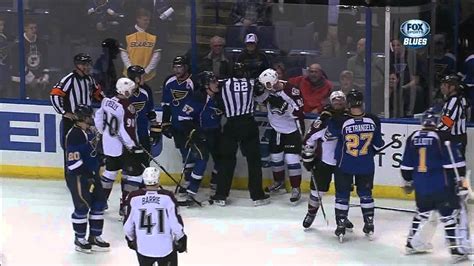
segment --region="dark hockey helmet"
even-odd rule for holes
[[[173,60],[173,66],[180,65],[185,66],[183,65],[188,65],[187,58],[184,56],[176,56]]]
[[[204,71],[200,73],[199,74],[199,82],[201,86],[201,89],[204,90],[209,86],[209,83],[213,82],[217,82],[217,78],[213,72],[211,71]]]
[[[440,117],[439,113],[436,112],[434,108],[430,108],[424,112],[421,118],[421,125],[424,127],[436,127],[439,123]]]
[[[246,72],[245,65],[242,63],[238,62],[234,62],[233,65],[233,76],[237,78],[243,78]]]
[[[79,105],[76,109],[74,113],[75,117],[76,117],[76,121],[81,122],[85,122],[89,124],[92,124],[92,117],[93,111],[91,107],[89,106],[83,105]]]
[[[135,82],[136,80],[136,78],[140,78],[145,72],[144,68],[138,65],[133,65],[127,68],[127,77],[133,81]]]
[[[82,64],[92,64],[92,60],[91,56],[85,53],[80,53],[76,55],[75,55],[73,59],[75,65]]]
[[[119,53],[119,47],[120,47],[119,43],[116,39],[110,38],[106,38],[108,39],[103,40],[101,44],[102,47],[109,50],[108,51],[108,52],[115,55]]]
[[[354,89],[347,94],[346,100],[350,108],[351,107],[359,107],[363,106],[364,100],[363,94],[359,91]]]

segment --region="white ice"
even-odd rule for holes
[[[412,214],[391,211],[377,210],[375,218],[375,240],[371,242],[363,236],[361,229],[363,224],[360,208],[351,208],[349,215],[355,226],[354,233],[346,233],[347,241],[340,245],[333,233],[335,228],[333,196],[324,196],[324,205],[330,224],[328,228],[319,211],[311,230],[305,232],[301,224],[307,208],[307,193],[298,206],[291,206],[289,202],[289,194],[274,196],[270,205],[253,207],[248,197],[248,191],[231,191],[230,204],[226,207],[206,206],[202,208],[180,208],[185,224],[185,231],[189,237],[188,252],[179,255],[180,265],[355,265],[444,265],[449,264],[450,256],[444,243],[443,232],[440,225],[433,240],[434,252],[426,255],[404,255],[404,246]],[[73,208],[72,201],[64,181],[23,180],[19,179],[0,178],[1,188],[0,207],[1,265],[137,265],[135,253],[128,249],[122,231],[122,225],[118,218],[118,207],[119,185],[116,184],[109,203],[110,209],[106,212],[103,238],[111,243],[111,251],[104,253],[83,254],[75,251],[73,243],[74,236],[70,219]],[[407,201],[376,199],[376,205],[414,209],[414,202]],[[207,197],[208,190],[203,189],[201,198]],[[472,265],[471,261],[458,265]],[[353,198],[351,203],[358,203],[358,199]]]

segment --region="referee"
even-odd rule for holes
[[[262,188],[262,178],[261,161],[259,147],[259,133],[257,124],[254,118],[254,93],[258,94],[262,94],[264,90],[254,91],[254,80],[245,77],[243,65],[239,63],[234,63],[233,70],[234,74],[232,78],[226,80],[221,91],[223,109],[227,120],[224,126],[220,144],[221,165],[218,170],[217,189],[215,195],[211,197],[215,204],[225,206],[231,188],[236,162],[236,155],[239,145],[242,153],[246,158],[248,166],[248,187],[250,194],[255,206],[263,205],[269,203],[269,195],[265,194]]]
[[[441,80],[441,92],[446,100],[442,108],[441,121],[437,128],[441,131],[445,131],[450,132],[451,137],[451,141],[460,144],[460,149],[464,157],[467,143],[466,123],[468,118],[468,111],[469,105],[466,99],[461,92],[460,80],[458,76],[454,75],[448,75]]]
[[[75,55],[73,61],[74,61],[75,69],[71,72],[62,78],[59,82],[55,84],[50,93],[50,99],[54,109],[58,114],[62,115],[62,134],[61,145],[65,151],[65,137],[74,124],[75,117],[74,113],[77,107],[81,105],[90,106],[94,100],[100,102],[103,98],[101,90],[94,80],[90,75],[92,67],[92,59],[88,54],[80,53]],[[66,158],[64,156],[65,162],[66,164]]]

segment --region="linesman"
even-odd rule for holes
[[[467,143],[466,123],[468,120],[468,113],[469,105],[466,99],[461,92],[460,80],[458,76],[454,75],[448,75],[441,80],[441,92],[445,98],[445,102],[442,109],[441,120],[440,124],[438,125],[438,129],[442,131],[448,131],[451,135],[451,141],[459,145],[459,149],[464,156]]]

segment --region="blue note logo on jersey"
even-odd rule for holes
[[[416,19],[413,19],[403,22],[400,27],[400,31],[403,37],[402,42],[405,47],[415,49],[422,48],[428,44],[428,40],[427,36],[430,32],[430,25],[426,22],[422,20]]]

